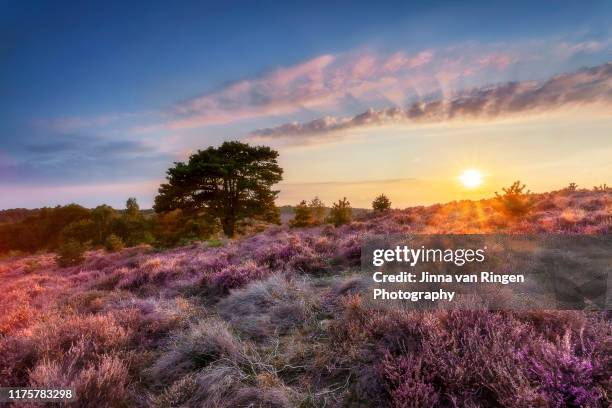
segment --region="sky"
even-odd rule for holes
[[[130,2],[0,1],[0,208],[52,206],[74,202],[90,207],[105,203],[121,208],[128,197],[136,197],[144,208],[150,207],[167,168],[198,150],[230,139],[271,146],[280,152],[279,162],[285,171],[277,204],[294,204],[317,195],[329,204],[345,195],[355,207],[368,207],[375,196],[385,192],[396,207],[487,197],[519,178],[533,191],[550,191],[574,182],[585,187],[612,182],[612,1],[488,1],[318,2]],[[484,184],[471,190],[460,184],[459,175],[468,168],[482,172]]]

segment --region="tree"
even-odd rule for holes
[[[151,229],[149,224],[140,211],[136,198],[129,198],[126,202],[126,209],[118,221],[116,229],[120,232],[125,242],[128,246],[133,246],[142,243],[150,243],[153,239],[150,231]]]
[[[109,252],[115,252],[120,251],[126,246],[121,238],[114,234],[111,234],[106,238],[105,243],[105,249]]]
[[[289,225],[292,227],[296,227],[298,228],[303,227],[307,227],[313,224],[313,219],[311,209],[308,205],[304,199],[300,204],[295,207],[294,212],[294,218],[290,221]]]
[[[497,210],[510,217],[518,217],[526,215],[532,210],[534,203],[533,199],[529,197],[530,191],[526,190],[526,185],[521,185],[521,181],[515,181],[511,186],[502,189],[503,194],[499,194],[495,192],[497,202],[496,203]]]
[[[64,227],[60,233],[60,240],[62,244],[71,241],[75,241],[81,244],[87,244],[93,241],[96,237],[95,226],[94,222],[90,219],[83,219],[78,221],[73,222]]]
[[[575,192],[578,190],[578,186],[575,182],[571,182],[564,190],[566,192]]]
[[[100,205],[92,210],[91,217],[95,227],[96,243],[98,244],[102,244],[105,242],[106,238],[111,232],[112,227],[114,218],[116,218],[116,214],[115,210],[111,207],[107,205]]]
[[[180,209],[186,214],[197,215],[204,213],[220,220],[224,232],[229,238],[234,235],[237,222],[247,218],[259,219],[266,221],[279,222],[279,213],[274,203],[278,191],[272,190],[272,186],[282,180],[282,170],[277,163],[278,152],[264,146],[252,146],[237,141],[225,142],[217,148],[211,146],[190,156],[187,162],[176,162],[174,167],[167,170],[167,183],[162,184],[159,189],[159,194],[155,199],[154,210],[159,213]]]
[[[380,195],[376,197],[374,201],[372,203],[372,207],[374,211],[381,212],[388,211],[391,207],[391,202],[387,196],[383,194],[380,194]]]
[[[73,240],[68,240],[60,246],[57,250],[57,256],[56,261],[59,266],[64,267],[72,266],[80,264],[84,261],[84,254],[86,250],[86,245],[80,242]]]
[[[334,203],[326,220],[331,223],[336,227],[350,222],[352,218],[352,208],[349,201],[345,197],[336,203]]]
[[[311,211],[313,223],[318,225],[324,222],[326,208],[325,210],[325,205],[316,195],[309,203],[308,205]]]
[[[126,216],[131,217],[137,217],[141,215],[140,212],[140,208],[137,202],[137,198],[131,197],[127,199],[126,204]]]

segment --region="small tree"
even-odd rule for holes
[[[107,238],[105,242],[105,249],[109,252],[116,252],[122,250],[125,246],[123,241],[121,238],[114,234],[110,234]]]
[[[379,197],[378,195],[372,203],[372,206],[373,210],[379,212],[383,212],[388,211],[391,207],[391,202],[387,196],[383,194],[379,195]]]
[[[578,187],[578,185],[576,183],[572,182],[564,189],[564,191],[569,192],[573,192],[577,191]]]
[[[125,213],[127,217],[133,218],[137,218],[141,215],[140,210],[140,208],[137,202],[137,198],[131,197],[127,199],[126,204],[126,209]]]
[[[149,244],[153,243],[154,240],[152,232],[153,227],[151,219],[147,219],[141,212],[138,204],[135,198],[129,198],[126,202],[126,208],[119,217],[114,220],[113,232],[122,239],[127,246],[133,246],[144,243]]]
[[[64,267],[72,266],[80,264],[84,261],[84,254],[86,249],[85,245],[75,240],[68,240],[59,247],[57,251],[57,255],[56,261],[59,266]]]
[[[317,225],[323,223],[325,218],[325,211],[326,213],[325,204],[316,196],[309,202],[308,207],[310,208],[312,217],[312,222]]]
[[[289,224],[291,227],[295,227],[299,228],[303,227],[307,227],[313,224],[313,220],[311,208],[310,208],[304,199],[300,204],[295,207],[294,212],[294,217]]]
[[[338,226],[351,222],[352,216],[352,208],[349,201],[345,197],[336,203],[334,203],[327,218],[327,221],[337,227]]]
[[[608,184],[600,184],[599,186],[595,186],[593,187],[593,191],[599,191],[604,192],[610,190],[611,188],[606,185]]]
[[[91,214],[91,218],[93,222],[94,226],[95,234],[95,244],[103,244],[106,238],[109,234],[112,228],[113,220],[117,217],[115,210],[111,207],[107,205],[100,205],[93,209]]]
[[[84,244],[89,243],[95,239],[96,235],[95,226],[94,222],[90,219],[83,219],[71,223],[62,229],[60,233],[60,242],[63,243],[70,241],[75,241]]]
[[[520,181],[515,181],[510,187],[502,189],[503,194],[495,193],[497,201],[497,210],[510,217],[518,217],[526,215],[532,210],[534,204],[533,199],[529,197],[530,191],[526,189],[525,184],[521,185]]]

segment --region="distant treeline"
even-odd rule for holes
[[[9,223],[15,223],[23,220],[30,216],[37,215],[40,211],[40,209],[33,209],[18,208],[12,209],[0,210],[0,224]]]
[[[135,198],[127,199],[126,209],[116,210],[107,205],[101,205],[93,209],[89,209],[76,204],[31,210],[27,209],[4,210],[0,212],[0,253],[12,251],[34,252],[42,250],[55,250],[69,242],[76,242],[89,247],[128,246],[132,246],[144,243],[160,246],[170,246],[196,239],[206,239],[217,231],[218,227],[208,220],[185,216],[180,209],[157,215],[151,210],[140,210]]]

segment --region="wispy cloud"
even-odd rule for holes
[[[517,72],[537,71],[545,75],[560,71],[559,67],[577,55],[609,53],[612,46],[611,40],[587,40],[547,39],[495,44],[469,43],[411,51],[384,52],[369,50],[356,50],[335,54],[323,54],[290,66],[273,69],[257,75],[241,79],[173,104],[167,108],[154,111],[120,112],[90,116],[79,115],[37,120],[36,125],[62,134],[94,129],[118,130],[134,135],[163,131],[177,131],[272,117],[284,117],[315,112],[356,112],[346,105],[349,100],[365,106],[386,106],[403,107],[433,94],[440,94],[445,98],[467,87],[515,79]]]
[[[288,123],[273,127],[252,131],[249,137],[262,140],[281,138],[303,139],[316,138],[335,132],[371,126],[401,123],[436,123],[460,119],[491,119],[520,113],[545,111],[566,105],[601,102],[612,105],[612,62],[596,67],[581,69],[572,73],[557,75],[545,81],[511,82],[459,92],[446,99],[416,102],[405,108],[370,109],[360,114],[348,118],[328,116],[305,123]]]
[[[276,69],[254,77],[234,82],[212,92],[205,93],[177,104],[165,114],[171,118],[159,124],[143,128],[139,130],[172,129],[187,129],[234,122],[247,119],[294,114],[300,112],[338,108],[347,97],[371,104],[387,102],[399,107],[434,92],[447,96],[467,86],[513,79],[509,72],[512,67],[524,65],[544,67],[543,72],[553,73],[554,68],[578,54],[593,54],[610,49],[610,41],[572,41],[552,39],[512,43],[480,44],[470,43],[411,52],[401,51],[389,53],[355,51],[333,55],[321,55],[293,66]]]

